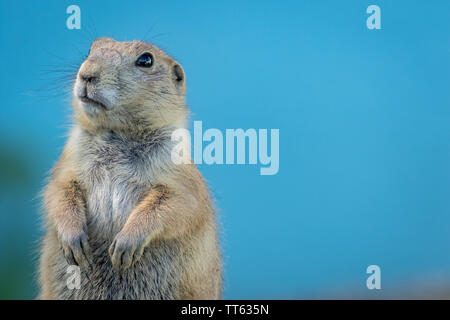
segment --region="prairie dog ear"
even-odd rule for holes
[[[185,74],[183,69],[180,64],[176,63],[172,66],[172,78],[174,82],[175,86],[180,92],[184,94],[185,92]]]

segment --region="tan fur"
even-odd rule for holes
[[[156,47],[139,41],[117,42],[110,38],[100,38],[93,43],[88,57],[79,70],[74,90],[75,123],[63,153],[52,171],[51,179],[44,192],[47,231],[43,241],[40,263],[41,299],[219,299],[222,291],[221,260],[217,238],[215,217],[209,194],[202,176],[193,164],[176,165],[169,159],[173,144],[170,138],[173,131],[184,126],[186,119],[184,74],[179,64]],[[73,263],[81,267],[81,289],[67,289],[67,267]],[[154,64],[149,68],[140,68],[133,63],[144,52],[153,54]],[[81,100],[82,95],[102,105]]]

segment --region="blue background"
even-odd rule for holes
[[[322,1],[262,1],[247,2],[235,1],[112,1],[0,1],[1,74],[0,161],[0,298],[33,298],[37,292],[35,277],[38,241],[41,235],[39,194],[47,172],[56,161],[63,147],[70,118],[69,80],[96,37],[111,36],[119,40],[143,39],[159,45],[183,64],[187,77],[190,120],[203,120],[203,128],[280,128],[280,172],[273,176],[259,176],[259,165],[201,165],[200,169],[208,181],[216,201],[222,226],[222,243],[225,261],[225,298],[409,297],[411,293],[450,292],[450,182],[449,1]],[[382,274],[382,291],[366,289],[366,267],[372,264],[380,265]],[[66,9],[72,3],[81,7],[82,30],[68,30]],[[368,30],[366,9],[371,3],[381,7],[381,30]]]

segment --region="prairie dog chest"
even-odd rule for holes
[[[98,225],[103,228],[110,226],[111,232],[115,232],[123,226],[131,211],[140,201],[156,179],[156,175],[159,170],[157,165],[160,146],[154,135],[150,134],[143,134],[131,139],[111,131],[94,135],[80,130],[77,134],[78,175],[86,189],[87,218],[94,226]]]

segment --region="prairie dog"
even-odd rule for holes
[[[45,211],[46,233],[43,239],[40,262],[41,299],[220,299],[222,292],[222,263],[217,237],[215,214],[207,188],[200,173],[193,164],[177,165],[171,161],[172,140],[171,135],[174,130],[185,126],[187,112],[185,104],[185,74],[179,63],[155,46],[140,41],[118,42],[111,38],[99,38],[93,42],[88,55],[78,71],[73,93],[74,125],[62,154],[54,168],[43,194]],[[80,269],[80,289],[69,289],[67,285],[69,265],[78,265]]]

